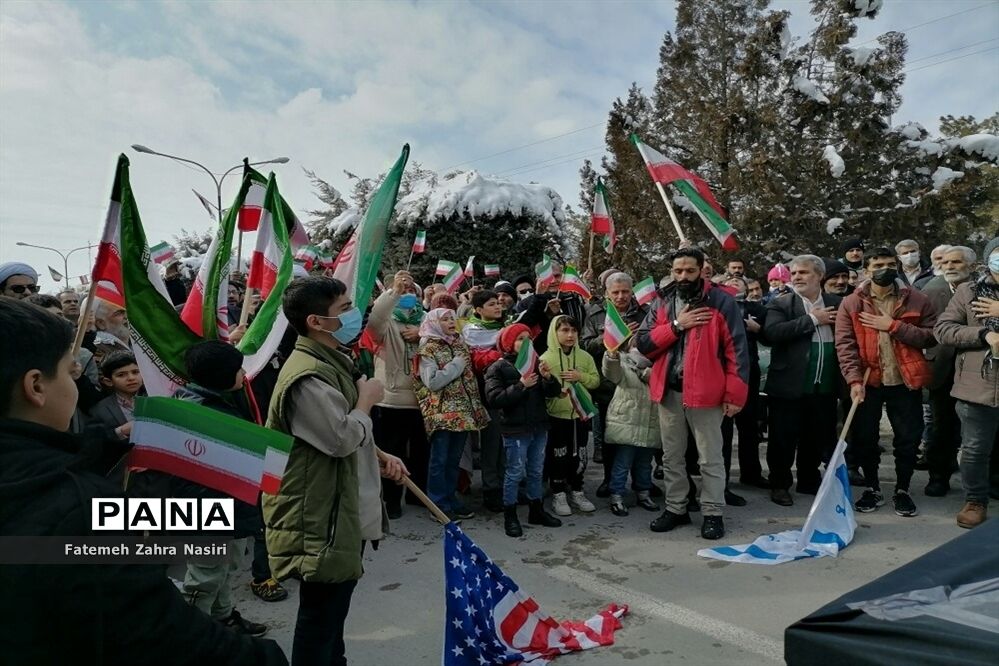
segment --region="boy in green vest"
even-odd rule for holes
[[[293,282],[283,297],[283,313],[299,336],[294,350],[280,372],[270,406],[266,426],[293,435],[294,441],[278,495],[263,495],[262,501],[270,563],[275,578],[300,578],[300,602],[293,643],[292,665],[345,664],[344,625],[354,587],[362,574],[362,542],[380,539],[387,522],[381,501],[378,475],[399,482],[408,472],[399,458],[385,454],[380,462],[373,442],[370,411],[384,396],[381,382],[357,376],[348,345],[360,335],[362,317],[342,282],[334,278],[312,277]]]

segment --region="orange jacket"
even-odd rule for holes
[[[892,315],[894,321],[889,331],[896,359],[905,385],[911,389],[921,389],[931,382],[932,370],[922,351],[937,344],[932,331],[938,317],[929,299],[919,291],[898,281],[896,285],[898,292],[896,307]],[[870,294],[871,282],[864,283],[852,294],[844,298],[837,312],[835,331],[835,345],[842,375],[849,385],[862,383],[865,369],[872,369],[867,384],[871,386],[880,386],[882,381],[877,329],[865,326],[861,323],[859,315],[863,312],[880,316]]]

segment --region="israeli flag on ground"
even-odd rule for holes
[[[827,467],[819,489],[802,530],[792,530],[760,537],[750,544],[735,546],[725,546],[698,550],[698,556],[727,561],[771,565],[812,557],[835,556],[852,541],[856,527],[850,486],[844,454],[847,443],[840,439]]]

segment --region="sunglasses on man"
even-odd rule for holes
[[[29,290],[30,293],[37,294],[40,290],[40,286],[36,284],[31,285],[11,285],[6,288],[16,294],[22,294]]]

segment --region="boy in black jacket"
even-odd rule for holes
[[[287,665],[287,661],[276,643],[238,635],[186,604],[165,573],[165,566],[69,563],[57,566],[4,562],[0,568],[0,585],[10,601],[0,605],[0,653],[9,663],[41,665],[70,663],[111,665],[168,664],[248,664]],[[91,536],[91,498],[121,496],[121,487],[88,470],[88,450],[82,438],[67,432],[76,404],[77,392],[72,376],[75,361],[70,352],[74,334],[69,322],[32,305],[0,297],[0,359],[0,468],[0,536],[43,536],[71,541]]]
[[[561,521],[544,511],[542,504],[542,476],[548,432],[548,417],[545,399],[557,397],[561,392],[560,384],[552,374],[546,363],[541,362],[536,373],[533,367],[522,376],[514,364],[523,344],[531,345],[530,330],[524,324],[514,324],[504,328],[499,335],[498,346],[504,357],[493,363],[486,372],[485,383],[486,400],[489,405],[502,410],[501,428],[506,459],[503,493],[506,535],[513,537],[522,537],[522,529],[517,514],[517,498],[519,483],[527,476],[527,491],[530,507],[528,522],[549,527],[561,527]]]

